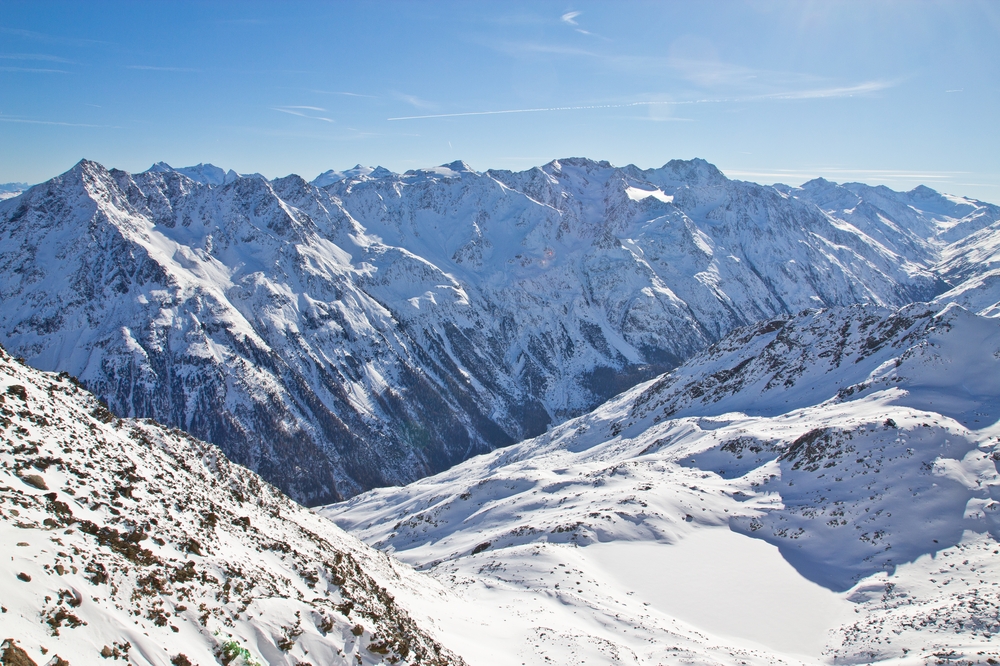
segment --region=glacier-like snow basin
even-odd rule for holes
[[[654,198],[665,203],[673,203],[673,195],[667,195],[658,189],[654,190],[645,190],[634,187],[627,187],[625,191],[630,200],[638,201],[650,197]]]
[[[593,544],[585,547],[586,558],[604,571],[608,578],[633,591],[635,597],[661,612],[684,621],[703,631],[741,641],[752,642],[779,652],[817,658],[827,643],[828,632],[852,617],[854,606],[844,595],[835,593],[802,577],[780,554],[778,548],[761,540],[735,533],[726,528],[701,528],[674,544],[632,541],[616,541]]]

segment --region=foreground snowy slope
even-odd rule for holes
[[[619,663],[677,663],[708,658],[675,654],[673,635],[658,642],[652,627],[687,627],[715,644],[741,645],[761,659],[810,662],[923,664],[945,658],[976,663],[1000,657],[995,637],[1000,631],[1000,474],[1000,320],[977,316],[957,306],[916,304],[895,312],[872,307],[835,308],[776,319],[736,331],[673,372],[631,390],[588,415],[570,421],[539,437],[478,458],[405,487],[373,491],[320,511],[370,543],[445,580],[459,582],[478,603],[503,605],[509,597],[550,609],[553,615],[523,629],[525,639],[545,632],[551,641],[524,663],[544,663],[569,645],[603,643],[628,656]],[[565,616],[574,610],[595,620],[574,625]],[[736,654],[720,663],[738,663],[747,657]]]
[[[459,664],[464,663],[421,630],[394,595],[402,592],[425,602],[448,595],[435,583],[385,558],[292,501],[254,474],[227,461],[215,447],[149,421],[119,420],[67,375],[45,374],[24,366],[0,349],[0,572],[0,638],[10,638],[38,665],[59,656],[75,665],[106,663],[112,657],[133,664],[166,665],[228,663],[246,649],[244,664]]]
[[[462,162],[400,174],[362,167],[324,174],[311,184],[296,176],[271,180],[204,165],[175,169],[161,162],[145,173],[131,174],[87,162],[0,205],[0,337],[7,347],[41,369],[71,372],[121,416],[152,417],[220,446],[225,453],[306,504],[329,503],[372,487],[406,483],[474,456],[534,435],[680,363],[739,326],[814,307],[868,304],[896,307],[951,291],[962,303],[995,302],[981,256],[988,248],[1000,208],[923,189],[907,192],[815,181],[798,189],[732,181],[704,160],[675,160],[648,171],[574,157],[522,172],[475,172]]]

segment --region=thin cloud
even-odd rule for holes
[[[309,92],[320,94],[336,95],[354,97],[363,98],[367,98],[376,99],[377,97],[373,95],[362,94],[344,91],[336,91],[314,90],[310,90]]]
[[[856,179],[877,181],[882,180],[910,180],[947,181],[957,176],[969,174],[965,171],[918,171],[879,169],[849,169],[834,167],[822,167],[814,169],[759,169],[755,170],[723,169],[724,173],[731,176],[776,179],[788,179],[803,182],[819,177],[828,177],[839,180]]]
[[[64,70],[45,68],[37,68],[15,67],[0,66],[0,71],[9,72],[36,73],[51,73],[68,74],[71,72]]]
[[[159,71],[172,72],[200,72],[201,70],[193,68],[182,67],[164,66],[134,65],[130,65],[125,68],[133,70]]]
[[[0,27],[0,33],[7,34],[38,41],[71,45],[110,45],[111,42],[100,40],[72,38],[62,37],[23,29]]]
[[[336,133],[332,132],[306,131],[299,129],[290,129],[271,126],[266,127],[250,126],[237,126],[232,129],[255,135],[288,138],[302,138],[320,141],[342,142],[366,140],[370,138],[384,136],[380,134],[352,132]]]
[[[662,117],[641,117],[634,119],[643,122],[695,122],[695,118],[689,118],[674,116],[666,116]]]
[[[680,58],[668,58],[665,64],[689,81],[703,87],[710,87],[744,85],[750,82],[759,82],[759,73],[754,70],[745,67],[717,61]]]
[[[893,87],[898,83],[883,81],[871,81],[851,86],[835,87],[805,90],[765,94],[756,97],[763,99],[815,99],[852,96],[873,93]]]
[[[412,120],[421,119],[495,115],[529,113],[586,110],[621,108],[640,106],[646,106],[654,104],[670,104],[674,102],[633,102],[631,103],[550,107],[496,110],[422,115],[387,118],[388,121]]]
[[[572,11],[566,13],[561,16],[561,20],[566,23],[573,26],[577,26],[579,24],[574,20],[578,16],[583,12],[577,11]]]
[[[263,25],[267,23],[264,20],[251,18],[241,18],[237,19],[225,19],[214,21],[218,24],[232,24],[255,25]]]
[[[579,27],[579,25],[575,20],[575,18],[583,13],[579,11],[572,11],[564,14],[560,17],[560,20],[568,25],[572,26],[576,32],[585,35],[605,39],[607,39],[601,36]]]
[[[67,59],[52,55],[46,54],[32,54],[16,53],[14,54],[0,54],[0,59],[11,60],[23,60],[34,61],[55,62],[65,64],[78,64]]]
[[[599,49],[588,49],[560,44],[504,41],[485,44],[492,48],[516,57],[537,54],[587,58],[611,68],[628,72],[651,71],[672,72],[707,92],[724,93],[729,91],[741,97],[741,101],[752,99],[809,99],[825,97],[841,97],[869,93],[895,86],[896,82],[867,82],[853,86],[836,86],[823,77],[803,73],[752,68],[723,61],[713,57],[693,57],[685,55],[652,56],[606,53]],[[569,21],[563,22],[576,26],[575,19],[581,12],[568,12]],[[719,101],[737,101],[728,99]]]
[[[494,45],[495,48],[510,55],[519,56],[530,53],[536,53],[571,56],[581,56],[595,58],[606,58],[598,53],[584,49],[553,44],[544,44],[529,42],[501,42]],[[613,56],[608,58],[613,60]]]
[[[401,93],[394,93],[394,97],[407,103],[417,108],[426,109],[432,109],[436,107],[436,105],[428,101],[412,95]]]
[[[972,173],[967,171],[939,171],[935,172],[917,171],[879,169],[869,169],[865,170],[853,169],[849,169],[833,167],[834,168],[824,168],[823,171],[832,173],[851,174],[895,175],[911,177],[917,177],[923,174],[928,175],[928,177],[944,177],[945,174],[955,175]]]
[[[317,120],[329,123],[334,123],[335,121],[329,117],[313,115],[303,111],[311,111],[326,112],[324,108],[308,106],[285,106],[283,107],[271,107],[273,110],[287,114],[310,119]]]
[[[394,121],[513,114],[612,109],[636,107],[670,106],[729,103],[773,100],[818,99],[846,97],[874,92],[891,87],[895,83],[874,81],[860,84],[854,86],[785,92],[762,95],[725,98],[710,98],[678,101],[674,100],[651,100],[617,103],[527,108],[417,115],[387,118],[387,121]],[[666,117],[661,120],[691,121],[691,119]]]
[[[74,123],[58,121],[49,121],[21,118],[15,118],[0,116],[0,122],[57,126],[94,128],[116,128],[117,126]]]

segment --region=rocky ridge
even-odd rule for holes
[[[444,594],[440,587],[368,548],[327,521],[302,508],[257,475],[228,461],[217,448],[147,420],[119,419],[67,374],[43,373],[27,367],[0,349],[0,549],[4,558],[0,627],[11,640],[4,644],[4,663],[103,664],[122,659],[129,663],[157,665],[226,664],[464,664],[421,629],[393,595],[417,591],[427,597]]]

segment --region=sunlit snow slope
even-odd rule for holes
[[[15,641],[0,648],[3,664],[29,665],[10,656],[18,653],[40,665],[59,656],[74,666],[115,663],[163,666],[189,664],[341,664],[348,665],[388,663],[442,665],[464,663],[423,631],[393,595],[405,593],[423,605],[449,596],[437,583],[377,553],[289,499],[255,474],[230,463],[215,447],[149,421],[119,420],[67,375],[45,374],[19,363],[0,349],[0,570],[0,638]]]
[[[916,304],[895,312],[870,306],[816,310],[739,329],[673,371],[537,438],[474,459],[409,486],[372,491],[320,512],[376,547],[465,589],[464,594],[519,621],[517,637],[534,647],[517,655],[526,664],[567,663],[569,653],[585,655],[574,663],[740,663],[758,660],[815,663],[980,663],[1000,657],[1000,543],[1000,424],[1000,320],[978,316],[958,306]],[[700,646],[677,637],[686,631],[699,635]],[[729,645],[730,653],[706,651],[704,645]]]

